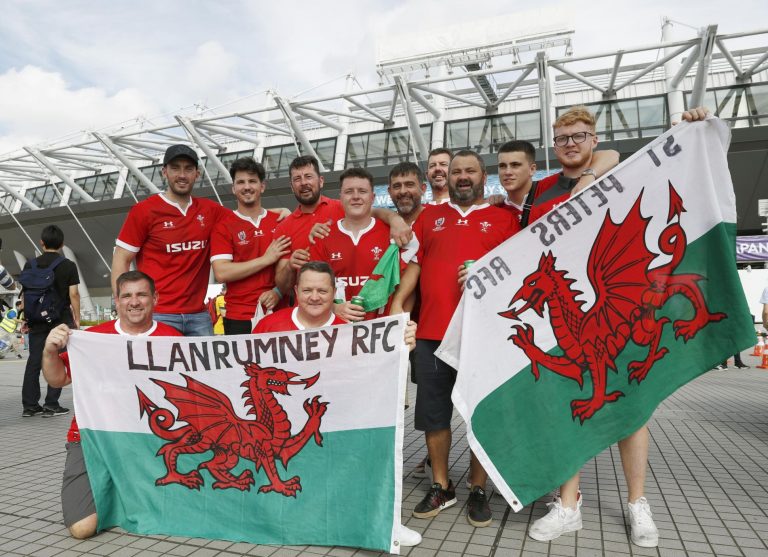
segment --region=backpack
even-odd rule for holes
[[[36,258],[30,261],[30,267],[25,269],[20,273],[18,281],[23,287],[24,312],[29,324],[43,323],[50,324],[60,320],[64,309],[64,303],[55,286],[55,268],[66,259],[62,256],[58,256],[47,268],[40,268]]]

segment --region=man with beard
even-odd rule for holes
[[[448,476],[448,458],[451,445],[451,419],[453,408],[450,395],[458,372],[433,355],[443,338],[451,317],[460,299],[462,286],[456,273],[465,261],[478,259],[519,230],[519,224],[504,210],[488,205],[484,200],[484,191],[487,175],[482,158],[474,151],[464,150],[455,154],[449,166],[448,183],[450,202],[425,208],[418,217],[413,228],[420,245],[416,256],[408,265],[393,299],[391,313],[402,313],[405,302],[420,282],[421,307],[416,350],[416,369],[418,388],[415,415],[415,429],[424,431],[433,473],[433,483],[429,492],[413,511],[416,518],[430,518],[456,503],[455,488]],[[492,518],[485,491],[487,475],[475,456],[471,454],[470,477],[472,487],[467,506],[467,519],[474,527],[490,526]],[[446,283],[446,277],[457,276],[457,281]]]
[[[223,318],[224,334],[250,334],[252,327],[251,321],[259,304],[267,311],[274,309],[281,297],[281,291],[275,284],[275,265],[280,257],[289,253],[290,239],[285,236],[274,237],[274,233],[279,216],[264,209],[261,204],[261,197],[265,189],[265,168],[251,157],[246,157],[235,160],[229,169],[233,182],[232,191],[237,201],[237,209],[225,219],[217,222],[211,236],[211,263],[216,281],[226,283],[225,305],[227,314]]]
[[[324,185],[324,177],[320,176],[318,160],[312,156],[300,156],[293,160],[289,168],[292,191],[298,202],[298,206],[277,228],[275,232],[278,236],[283,235],[290,237],[292,253],[279,261],[277,267],[277,283],[288,289],[294,285],[296,271],[309,260],[310,233],[315,225],[329,225],[343,217],[344,213],[340,202],[321,195],[321,191]],[[410,228],[399,216],[386,209],[373,209],[373,216],[389,225],[392,239],[401,246],[407,243],[412,236]],[[328,233],[328,226],[323,226],[317,231],[319,238]]]
[[[426,190],[422,171],[417,164],[410,162],[402,162],[392,167],[389,173],[389,179],[388,192],[396,208],[397,212],[409,226],[412,226],[416,219],[423,209],[422,197]]]
[[[431,205],[441,204],[450,201],[448,186],[448,171],[452,156],[452,152],[448,149],[444,148],[438,148],[433,150],[429,154],[427,164],[427,178],[431,187],[432,198]]]

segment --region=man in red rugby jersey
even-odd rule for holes
[[[418,388],[415,415],[415,428],[424,431],[433,472],[433,486],[412,513],[418,518],[430,518],[456,503],[455,489],[448,476],[448,455],[451,444],[450,422],[453,408],[450,397],[457,371],[435,357],[434,352],[442,340],[451,317],[460,299],[462,286],[456,273],[464,261],[478,259],[519,230],[519,223],[510,217],[508,212],[485,202],[484,191],[487,175],[483,159],[474,151],[464,150],[455,154],[449,166],[449,186],[450,202],[424,208],[414,224],[414,233],[419,243],[418,252],[408,265],[393,299],[391,313],[401,313],[405,301],[419,284],[421,297],[420,324],[417,331],[416,370]],[[491,525],[492,517],[485,492],[487,474],[472,454],[470,472],[472,489],[467,506],[467,517],[470,524],[479,527]]]
[[[235,160],[229,169],[233,182],[232,191],[237,201],[237,209],[226,218],[216,223],[211,236],[211,263],[216,281],[226,283],[227,288],[225,296],[226,314],[223,320],[225,334],[249,334],[252,328],[251,321],[259,304],[266,310],[273,310],[283,295],[275,283],[275,265],[280,257],[289,253],[290,239],[286,236],[275,237],[274,232],[278,222],[278,215],[267,211],[261,204],[261,197],[266,187],[264,167],[250,156]]]
[[[140,271],[129,271],[116,277],[116,304],[118,319],[88,328],[88,332],[132,336],[181,336],[180,331],[153,319],[153,311],[158,299],[155,284],[151,277]],[[67,452],[61,494],[64,523],[74,538],[82,539],[95,535],[97,526],[97,516],[80,442],[80,434],[74,415],[67,436]],[[52,329],[45,341],[42,366],[44,376],[49,385],[60,388],[71,383],[71,373],[67,352],[60,352],[66,349],[71,330],[65,323]]]

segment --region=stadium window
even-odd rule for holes
[[[363,167],[388,166],[411,159],[414,148],[411,142],[410,134],[408,128],[399,128],[349,136],[347,146],[346,167]],[[432,125],[421,125],[420,131],[427,146],[431,143]]]
[[[304,154],[303,149],[299,143],[299,151],[294,144],[285,144],[265,148],[262,158],[262,163],[265,168],[267,178],[276,178],[288,176],[290,163],[300,154]],[[329,139],[314,140],[310,141],[310,144],[317,154],[320,162],[328,170],[332,170],[335,155],[336,143],[336,138],[327,138]]]

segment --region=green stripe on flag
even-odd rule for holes
[[[213,477],[205,470],[200,471],[205,483],[198,491],[179,485],[155,486],[155,480],[166,474],[161,456],[155,455],[165,442],[154,435],[81,430],[87,469],[102,472],[89,475],[96,501],[100,529],[115,526],[140,534],[160,534],[244,541],[260,544],[342,545],[389,551],[394,513],[394,464],[395,427],[323,433],[323,447],[311,442],[289,462],[287,471],[277,462],[278,473],[284,481],[296,475],[301,479],[302,490],[293,498],[274,493],[258,493],[258,487],[269,483],[263,469],[256,474],[253,461],[242,459],[231,472],[236,475],[247,469],[253,471],[256,483],[247,491],[232,489],[212,489]],[[201,454],[179,456],[179,472],[188,472],[213,456],[211,451]],[[375,498],[375,491],[365,488],[373,483],[393,486],[389,492]]]
[[[593,383],[585,372],[583,391],[575,381],[556,374],[541,366],[540,380],[536,382],[529,366],[502,385],[477,405],[471,420],[473,434],[497,469],[523,505],[527,505],[561,484],[578,472],[585,462],[603,450],[609,438],[615,442],[628,436],[648,421],[659,403],[681,386],[710,369],[731,355],[752,345],[754,338],[754,330],[736,269],[733,253],[736,232],[735,225],[722,223],[688,246],[684,259],[673,274],[698,273],[708,278],[698,283],[712,312],[725,312],[729,318],[707,325],[688,343],[675,338],[671,323],[665,326],[661,346],[666,346],[670,352],[654,366],[641,384],[628,383],[627,363],[634,360],[645,360],[648,347],[639,347],[630,341],[616,360],[618,373],[608,372],[608,391],[621,390],[625,396],[606,405],[582,425],[571,417],[571,400],[590,398]],[[694,309],[686,297],[678,295],[671,298],[657,315],[678,319],[690,319]],[[546,422],[546,430],[535,426]],[[558,347],[551,354],[562,354]]]

